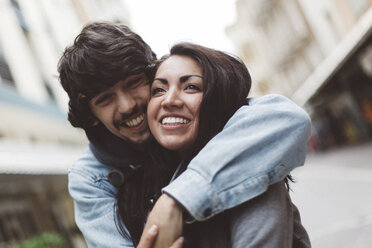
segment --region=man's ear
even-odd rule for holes
[[[91,119],[89,121],[91,127],[95,127],[99,125],[100,124],[100,120],[91,112],[91,115],[87,118]]]
[[[92,126],[96,126],[100,123],[99,120],[95,119],[92,124]]]

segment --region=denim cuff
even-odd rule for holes
[[[170,184],[161,190],[162,192],[167,194],[173,198],[195,219],[199,221],[203,221],[221,212],[223,209],[221,202],[218,196],[217,191],[212,188],[212,185],[197,172],[189,168],[185,171]]]

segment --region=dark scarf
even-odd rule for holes
[[[123,172],[126,177],[131,175],[138,167],[142,165],[147,157],[146,152],[140,151],[132,144],[114,135],[101,124],[93,127],[85,131],[89,141],[89,145],[90,149],[98,161],[106,165],[112,166],[119,170]]]

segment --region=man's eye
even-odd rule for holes
[[[151,93],[152,93],[152,96],[155,96],[163,93],[164,91],[165,93],[165,90],[161,88],[154,88]]]
[[[135,80],[131,81],[126,84],[126,88],[133,88],[137,86],[137,84],[138,84],[142,81],[138,80]]]
[[[105,95],[100,97],[95,101],[95,105],[103,105],[107,103],[108,103],[111,98],[111,95]]]
[[[137,78],[133,80],[128,82],[125,87],[131,89],[131,88],[135,88],[140,85],[147,83],[149,81],[145,78]]]

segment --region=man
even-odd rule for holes
[[[59,63],[60,81],[69,96],[69,120],[73,126],[83,128],[90,142],[88,150],[74,163],[69,172],[69,189],[75,205],[75,219],[87,242],[89,247],[134,247],[129,238],[125,239],[118,230],[115,218],[115,198],[117,188],[140,167],[146,157],[146,153],[143,148],[151,136],[147,126],[146,109],[150,94],[149,82],[152,74],[155,55],[143,40],[124,25],[105,23],[92,23],[84,28],[75,40],[74,44],[66,49]],[[252,105],[242,107],[229,121],[222,132],[209,142],[199,154],[190,163],[186,171],[164,189],[163,194],[156,203],[148,219],[145,230],[154,224],[159,228],[155,247],[160,247],[159,242],[168,239],[173,241],[180,235],[183,216],[200,221],[206,220],[224,211],[247,201],[264,192],[269,185],[284,179],[292,169],[303,164],[305,159],[307,141],[310,135],[310,121],[308,115],[300,108],[284,97],[272,95],[257,99]],[[149,236],[144,235],[139,245],[143,245]],[[225,147],[227,140],[231,147]]]

